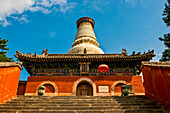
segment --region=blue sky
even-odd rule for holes
[[[144,53],[142,52],[154,49],[156,56],[152,61],[158,61],[161,57],[162,52],[165,48],[162,42],[158,40],[158,37],[162,37],[166,33],[170,31],[166,26],[162,20],[162,14],[166,0],[100,0],[37,0],[0,0],[0,37],[4,38],[9,40],[8,45],[9,50],[7,54],[8,57],[13,57],[16,62],[15,54],[17,50],[26,53],[36,53],[41,54],[44,49],[48,49],[48,53],[66,53],[70,49],[76,35],[77,30],[76,25],[76,21],[81,17],[87,16],[93,18],[96,22],[94,30],[101,49],[106,53],[121,53],[121,49],[126,48],[129,55],[134,51]],[[21,73],[20,80],[26,80],[29,74],[24,69]]]

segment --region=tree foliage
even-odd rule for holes
[[[168,48],[164,50],[162,54],[162,59],[161,57],[160,61],[170,61],[170,33],[166,34],[165,33],[163,38],[161,37],[158,39],[164,42],[165,47],[166,47]],[[167,1],[169,2],[165,4],[165,8],[163,12],[163,20],[167,26],[168,28],[170,25],[170,0]]]
[[[0,54],[0,62],[8,62],[12,61],[12,58],[8,58],[6,55],[7,52],[6,51],[10,49],[6,48],[8,40],[2,39],[0,37],[0,51],[1,49]]]

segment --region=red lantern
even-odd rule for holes
[[[109,68],[106,64],[102,64],[98,67],[98,71],[102,73],[106,73],[109,69]]]

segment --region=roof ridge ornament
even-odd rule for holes
[[[44,49],[42,53],[43,57],[44,55],[48,55],[48,52],[47,54],[48,50],[47,48],[46,50]]]
[[[122,54],[125,56],[129,56],[127,54],[127,50],[126,49],[122,49]]]
[[[143,54],[140,53],[142,52],[137,52],[137,53],[136,55],[134,50],[132,53],[133,54],[129,56],[136,56],[145,55],[152,54],[154,58],[154,55],[155,57],[154,50],[148,50],[147,54],[146,52],[145,54],[145,50]]]

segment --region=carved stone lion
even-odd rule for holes
[[[37,94],[41,96],[43,96],[45,93],[45,86],[40,86],[38,89],[38,90]]]
[[[128,96],[129,92],[128,86],[126,85],[122,85],[121,88],[122,95],[120,96]]]

